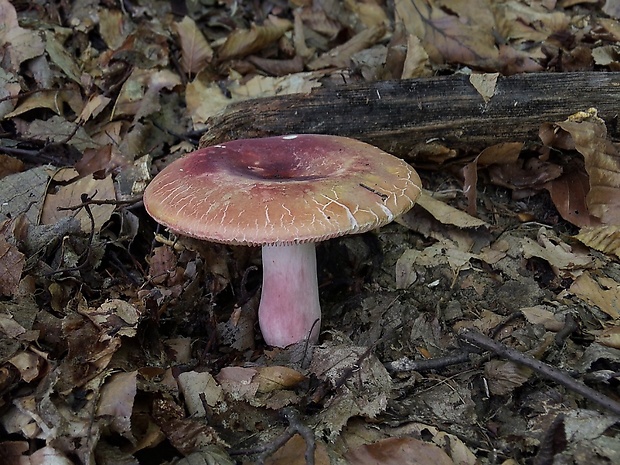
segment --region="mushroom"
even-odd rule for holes
[[[343,137],[309,134],[238,140],[200,149],[170,164],[155,177],[144,192],[144,202],[147,212],[157,221],[175,232],[198,239],[237,245],[262,246],[263,274],[262,291],[258,314],[262,335],[267,345],[283,347],[307,339],[315,343],[318,339],[321,318],[316,267],[315,243],[334,237],[364,232],[388,223],[413,206],[421,188],[420,178],[411,166],[400,159],[366,143]]]

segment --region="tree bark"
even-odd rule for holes
[[[208,129],[201,141],[201,146],[211,145],[233,139],[299,133],[335,134],[360,139],[398,156],[411,160],[430,141],[435,141],[449,148],[465,152],[475,152],[499,142],[537,142],[540,123],[562,121],[572,114],[593,107],[597,109],[601,118],[605,119],[612,136],[617,133],[617,113],[620,108],[620,73],[606,72],[580,72],[576,73],[540,73],[499,77],[494,94],[487,103],[471,84],[467,75],[457,75],[407,80],[360,83],[318,89],[308,94],[296,94],[244,101],[229,106],[224,113],[208,120]]]

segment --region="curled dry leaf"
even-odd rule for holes
[[[509,165],[517,163],[523,146],[523,142],[506,142],[493,145],[482,150],[476,158],[462,168],[463,182],[463,190],[468,202],[468,213],[475,216],[477,209],[477,192],[478,168],[486,167],[497,164],[505,164]]]
[[[575,250],[571,246],[554,236],[552,231],[540,228],[536,242],[526,237],[523,240],[523,252],[524,258],[538,257],[548,262],[556,274],[563,276],[571,276],[572,271],[592,267],[593,263],[593,258],[586,252]]]
[[[7,242],[4,237],[0,237],[0,294],[6,296],[13,296],[17,291],[19,286],[19,282],[25,263],[25,256],[18,250],[16,246]]]
[[[547,182],[544,186],[548,191],[554,204],[562,218],[579,227],[589,227],[599,225],[600,223],[599,219],[590,214],[586,204],[586,200],[589,189],[589,179],[586,173],[575,167],[572,169],[565,169],[565,171],[560,177]]]
[[[308,68],[312,70],[316,70],[329,67],[344,68],[349,66],[353,55],[366,49],[373,45],[383,37],[386,29],[384,25],[381,24],[364,30],[360,32],[343,44],[332,49],[309,63]]]
[[[498,50],[495,45],[494,37],[489,26],[472,19],[476,8],[470,8],[469,17],[450,14],[429,0],[404,0],[395,3],[397,20],[403,22],[408,32],[417,36],[421,41],[433,64],[454,63],[461,63],[484,69],[491,69],[496,66],[498,57]]]
[[[597,306],[600,310],[614,319],[620,319],[620,285],[616,282],[610,279],[599,278],[600,284],[595,281],[587,271],[577,278],[570,287],[569,291],[589,304]]]
[[[284,33],[293,28],[293,24],[288,20],[280,18],[274,16],[270,16],[263,26],[252,25],[251,29],[247,30],[237,30],[230,34],[223,45],[218,51],[218,59],[221,61],[236,57],[242,57],[259,51],[280,39]]]
[[[416,203],[433,216],[437,220],[443,224],[456,226],[459,228],[474,228],[483,227],[488,228],[491,226],[481,219],[474,217],[451,206],[440,200],[433,197],[427,190],[423,190],[417,200]]]
[[[590,188],[586,198],[586,202],[590,213],[600,219],[602,223],[620,225],[620,152],[607,138],[607,129],[603,120],[598,117],[596,109],[590,109],[586,112],[580,112],[571,116],[565,121],[557,124],[557,126],[569,133],[575,143],[575,147],[584,157],[586,170],[589,176]]]
[[[607,225],[591,228],[584,228],[574,237],[587,246],[595,249],[607,254],[614,255],[620,259],[620,226],[612,225]]]
[[[190,17],[185,16],[182,21],[174,23],[174,28],[181,42],[181,65],[184,71],[188,74],[196,74],[205,68],[211,61],[213,57],[213,50],[202,33],[201,33],[196,24]]]

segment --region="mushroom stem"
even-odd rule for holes
[[[261,299],[258,312],[261,331],[265,342],[272,346],[284,347],[309,338],[311,342],[317,342],[320,329],[321,312],[319,300],[315,246],[314,242],[289,245],[266,245],[262,247],[263,273],[263,282]]]

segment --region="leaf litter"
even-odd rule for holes
[[[548,121],[540,127],[540,139],[494,144],[477,153],[459,152],[437,140],[414,158],[429,192],[409,214],[377,233],[331,241],[318,249],[326,320],[321,346],[268,350],[255,329],[259,274],[257,251],[191,242],[159,230],[145,215],[139,200],[149,177],[172,159],[193,148],[212,118],[238,102],[287,94],[310,94],[314,88],[383,79],[404,79],[457,72],[468,73],[483,105],[493,105],[497,76],[523,72],[618,71],[618,2],[558,2],[429,0],[318,2],[182,2],[124,3],[122,8],[86,1],[25,5],[0,0],[0,193],[0,349],[0,455],[13,463],[95,464],[138,463],[248,463],[260,456],[267,463],[308,463],[308,449],[318,463],[553,463],[616,463],[620,458],[616,416],[513,361],[471,352],[456,335],[473,328],[528,356],[565,369],[616,403],[619,359],[618,147],[611,126],[592,109],[578,107],[562,121]]]

